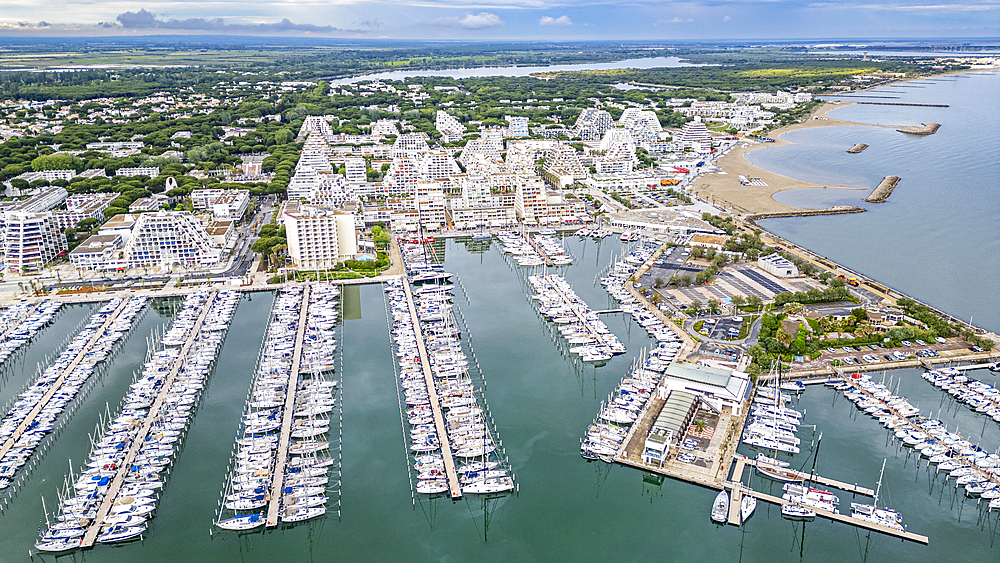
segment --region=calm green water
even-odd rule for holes
[[[940,561],[958,554],[964,562],[997,560],[996,516],[980,522],[978,509],[913,462],[878,425],[829,388],[810,388],[800,401],[807,420],[825,433],[817,469],[830,477],[874,486],[883,457],[888,459],[883,496],[902,513],[911,530],[931,536],[930,547],[909,544],[820,520],[803,526],[779,518],[776,508],[762,504],[744,529],[715,526],[708,516],[716,492],[672,480],[648,484],[638,470],[584,461],[579,455],[579,438],[640,350],[650,342],[642,330],[620,314],[605,316],[608,325],[630,349],[601,368],[574,366],[552,341],[551,334],[530,306],[518,269],[511,269],[494,247],[485,253],[469,253],[461,243],[447,242],[445,268],[459,274],[468,296],[459,288],[456,300],[472,332],[472,345],[486,378],[486,398],[519,483],[520,493],[487,502],[474,498],[412,502],[381,287],[361,286],[344,326],[344,424],[342,515],[293,528],[246,535],[209,534],[232,445],[273,296],[257,293],[240,304],[217,365],[144,542],[117,547],[103,546],[59,559],[84,561],[546,561],[701,561],[711,559],[757,561]],[[150,311],[105,376],[0,520],[1,561],[26,561],[41,517],[41,493],[51,503],[71,457],[79,464],[89,449],[86,439],[106,401],[116,406],[142,359],[150,329],[167,321]],[[946,411],[946,418],[993,450],[1000,444],[999,428],[961,407],[948,411],[945,396],[911,370],[892,374],[903,379],[900,390],[921,408]],[[577,293],[595,308],[605,308],[610,302],[594,275],[623,249],[619,241],[585,242],[573,238],[567,244],[580,261],[565,272]],[[65,315],[49,330],[53,332],[70,319]],[[807,451],[795,463],[806,463]]]

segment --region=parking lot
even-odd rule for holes
[[[685,434],[681,440],[677,455],[677,461],[705,468],[711,467],[713,460],[706,456],[719,421],[719,416],[713,412],[700,410],[695,416]],[[699,429],[698,421],[704,423],[703,427]]]
[[[848,346],[846,351],[841,347],[832,347],[832,353],[828,348],[821,349],[821,355],[816,359],[794,364],[796,368],[808,369],[829,366],[833,360],[838,360],[848,367],[852,365],[867,365],[886,364],[886,367],[891,367],[891,362],[902,361],[899,357],[894,355],[894,351],[903,355],[903,359],[929,357],[921,354],[922,350],[929,350],[934,354],[945,357],[970,351],[970,346],[967,342],[957,339],[950,339],[943,344],[936,342],[928,342],[924,346],[912,341],[910,346],[887,347],[883,344]],[[874,361],[867,361],[863,357],[867,355]],[[846,362],[848,358],[850,363]]]
[[[742,321],[738,322],[732,317],[724,317],[705,319],[702,331],[709,338],[720,340],[733,340],[737,338],[740,332],[742,325]]]

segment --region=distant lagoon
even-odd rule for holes
[[[692,66],[704,66],[696,64],[683,62],[680,57],[650,57],[648,58],[637,58],[611,62],[570,64],[539,66],[517,66],[419,70],[401,70],[374,73],[331,81],[332,85],[341,85],[352,84],[364,81],[385,80],[404,80],[410,77],[449,77],[457,79],[492,76],[527,76],[535,73],[573,71],[604,70],[630,68],[641,69]]]

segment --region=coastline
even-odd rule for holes
[[[774,139],[773,143],[756,143],[746,146],[742,143],[715,162],[726,174],[714,173],[701,176],[694,181],[694,193],[706,200],[728,207],[731,213],[739,215],[791,214],[820,211],[816,208],[796,207],[778,202],[772,197],[777,193],[794,189],[830,189],[864,191],[868,189],[836,185],[828,185],[800,180],[772,172],[752,164],[746,157],[749,152],[766,147],[796,144],[781,138],[785,133],[815,127],[877,127],[899,130],[902,126],[847,121],[829,117],[828,113],[834,109],[856,104],[852,101],[836,102],[828,101],[814,111],[805,121],[785,126],[770,132],[768,136]],[[862,92],[881,87],[890,87],[894,84],[903,84],[930,78],[996,70],[992,69],[963,69],[933,75],[900,79],[877,85],[860,88],[854,92]],[[738,175],[762,179],[768,186],[741,186]],[[828,208],[833,213],[836,208]]]
[[[703,198],[729,207],[733,213],[741,215],[783,213],[791,213],[803,211],[818,211],[814,208],[794,207],[777,201],[772,197],[777,193],[794,189],[833,189],[865,192],[866,188],[821,184],[797,179],[775,173],[752,164],[746,157],[752,151],[768,147],[795,144],[781,137],[786,133],[808,128],[845,126],[895,128],[889,125],[876,125],[835,119],[826,115],[833,109],[850,105],[855,102],[825,102],[804,121],[777,129],[768,134],[776,140],[772,143],[740,144],[715,162],[726,174],[715,173],[707,174],[696,179],[694,183],[695,193]],[[761,179],[767,186],[741,185],[739,175]]]

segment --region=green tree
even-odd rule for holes
[[[67,154],[52,154],[37,157],[31,161],[33,171],[59,170],[73,170],[77,172],[82,171],[84,166],[83,162],[80,158]]]

